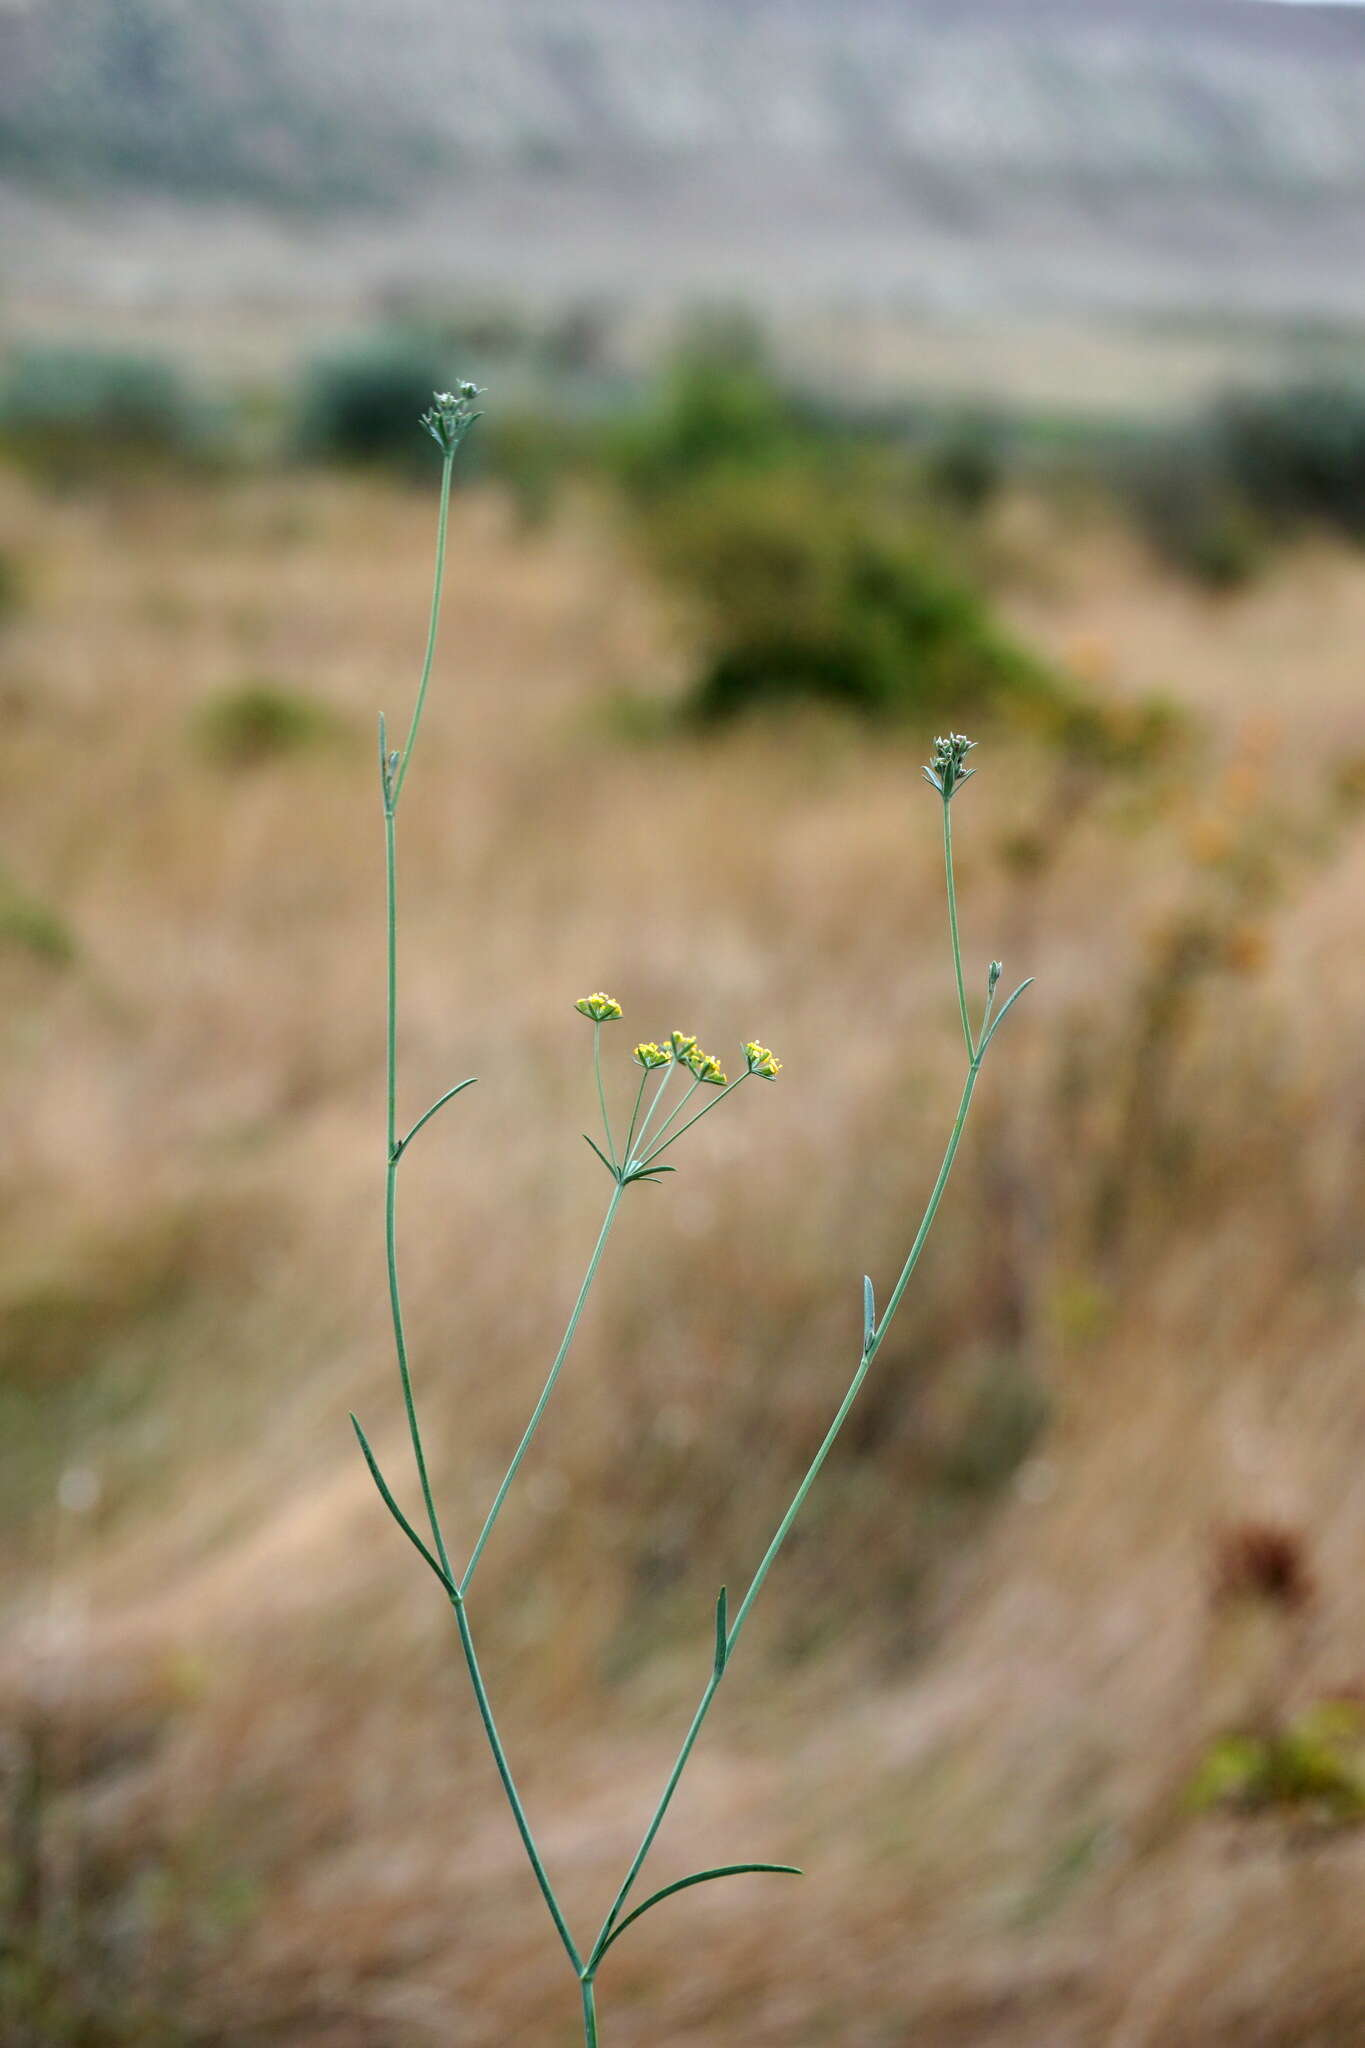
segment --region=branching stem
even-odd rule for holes
[[[937,743],[934,768],[925,771],[942,796],[945,875],[955,986],[968,1066],[956,1115],[938,1174],[903,1266],[879,1320],[868,1280],[862,1353],[838,1408],[730,1623],[724,1588],[718,1599],[713,1667],[654,1812],[586,1961],[575,1944],[530,1826],[503,1747],[478,1659],[467,1607],[468,1589],[514,1481],[530,1448],[572,1346],[626,1187],[749,1077],[752,1068],[714,1092],[704,1106],[679,1123],[701,1081],[696,1075],[650,1142],[648,1137],[677,1061],[666,1066],[641,1123],[646,1076],[642,1071],[620,1156],[613,1138],[601,1068],[601,1019],[594,1018],[593,1058],[597,1092],[614,1186],[592,1253],[549,1373],[460,1578],[451,1567],[431,1485],[411,1376],[397,1265],[396,1187],[398,1166],[413,1138],[446,1104],[471,1084],[466,1080],[445,1091],[400,1139],[396,1121],[397,1064],[396,816],[421,721],[433,667],[442,597],[455,429],[439,409],[423,423],[446,433],[437,525],[435,571],[426,649],[407,738],[401,754],[390,757],[380,721],[381,782],[384,800],[386,893],[386,1252],[393,1335],[408,1430],[433,1550],[408,1520],[382,1473],[358,1423],[359,1445],[386,1507],[441,1583],[454,1612],[463,1655],[490,1752],[536,1881],[580,1986],[585,2048],[598,2048],[595,1975],[605,1953],[635,1920],[674,1893],[713,1879],[760,1871],[788,1871],[792,1866],[744,1862],[702,1871],[664,1887],[628,1913],[625,1906],[669,1810],[750,1611],[838,1437],[915,1271],[948,1184],[986,1051],[1028,981],[994,1011],[996,969],[993,965],[979,1039],[973,1037],[963,975],[953,862],[950,799],[970,743],[959,735]],[[461,385],[464,404],[475,395],[473,385]],[[438,394],[438,406],[457,403]]]
[[[529,1422],[500,1486],[460,1582],[462,1593],[467,1591],[507,1495],[539,1426],[572,1343],[603,1254],[607,1240],[624,1192],[623,1184],[618,1182],[614,1187],[597,1240],[559,1348]]]

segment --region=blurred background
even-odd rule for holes
[[[401,1245],[417,1383],[452,1548],[471,1544],[557,1343],[605,1204],[582,992],[605,987],[626,1011],[604,1038],[612,1102],[633,1094],[630,1045],[683,1027],[731,1062],[755,1033],[787,1064],[691,1137],[664,1189],[630,1191],[566,1374],[470,1597],[485,1668],[527,1802],[575,1926],[597,1923],[637,1842],[709,1668],[716,1588],[742,1591],[857,1362],[863,1272],[887,1295],[941,1156],[961,1080],[935,800],[918,775],[936,731],[972,732],[980,774],[954,806],[968,980],[1038,978],[993,1049],[935,1237],[846,1432],[764,1594],[646,1875],[755,1858],[806,1867],[675,1898],[611,1952],[600,1982],[607,2048],[988,2048],[1340,2048],[1365,2041],[1365,1411],[1361,1140],[1365,1135],[1365,10],[1238,0],[122,0],[2,0],[0,65],[0,2040],[90,2048],[485,2048],[578,2041],[577,1997],[501,1802],[442,1600],[378,1504],[349,1432],[353,1408],[412,1504],[383,1275],[383,852],[373,720],[405,724],[424,642],[439,459],[415,423],[433,387],[470,375],[489,392],[457,472],[444,640],[400,828],[401,1124],[468,1072],[481,1077],[404,1163]]]

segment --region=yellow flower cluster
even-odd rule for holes
[[[694,1044],[693,1049],[684,1056],[681,1063],[686,1065],[698,1081],[720,1086],[728,1085],[728,1080],[718,1060]]]
[[[749,1041],[743,1047],[749,1074],[769,1080],[775,1080],[782,1069],[782,1063],[770,1049],[755,1041]]]
[[[674,1029],[663,1043],[643,1041],[634,1048],[632,1058],[646,1072],[655,1071],[674,1063],[687,1068],[697,1081],[720,1087],[728,1087],[728,1078],[718,1059],[701,1048],[695,1035]],[[782,1063],[770,1049],[756,1041],[749,1041],[743,1047],[748,1074],[774,1081],[782,1069]],[[577,1000],[575,1007],[581,1014],[598,1024],[621,1019],[622,1006],[606,992],[599,991]]]
[[[597,1023],[621,1019],[622,1014],[621,1005],[603,991],[576,1000],[575,1007],[578,1012]]]

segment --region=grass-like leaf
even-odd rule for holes
[[[434,1573],[452,1600],[458,1601],[459,1593],[438,1561],[419,1536],[398,1505],[384,1478],[363,1430],[353,1412],[350,1418],[364,1457],[381,1497],[394,1519]]]
[[[707,1869],[674,1882],[653,1894],[621,1921],[603,1944],[599,1952],[599,1960],[630,1926],[654,1906],[676,1893],[705,1882],[734,1875],[766,1873],[804,1875],[800,1867],[765,1863],[747,1863]]]

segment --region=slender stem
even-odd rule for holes
[[[424,662],[409,729],[393,785],[391,808],[396,810],[405,781],[422,716],[434,659],[443,587],[449,504],[454,450],[444,454],[440,491],[433,589]]]
[[[596,1083],[605,1136],[613,1167],[620,1171],[606,1105],[600,1058],[601,1021],[594,1019],[593,1054]]]
[[[564,1947],[576,1971],[582,1970],[582,1961],[568,1928],[542,1860],[513,1779],[495,1722],[476,1653],[463,1596],[457,1592],[452,1601],[465,1657],[482,1722],[507,1799],[534,1873]]]
[[[916,1266],[933,1223],[955,1159],[980,1069],[979,1056],[969,1068],[954,1125],[939,1173],[908,1256],[867,1349],[869,1361],[879,1348]]]
[[[949,919],[955,976],[961,1023],[969,1060],[976,1060],[977,1050],[970,1024],[965,991],[959,935],[952,850],[951,821],[951,801],[945,797],[942,803],[945,865]]]
[[[665,1072],[663,1080],[638,1135],[637,1146],[637,1156],[643,1154],[647,1133],[664,1091],[677,1063],[673,1062]],[[655,1136],[656,1146],[701,1084],[694,1076],[691,1086],[687,1089],[661,1125]]]
[[[483,1727],[506,1796],[533,1871],[563,1945],[576,1972],[581,1971],[581,1959],[566,1924],[518,1794],[496,1725],[475,1649],[462,1592],[451,1569],[432,1494],[409,1370],[396,1259],[396,1178],[402,1150],[396,1139],[396,1044],[397,988],[395,810],[419,725],[433,659],[443,577],[451,456],[448,452],[443,468],[434,589],[426,655],[415,708],[400,768],[385,801],[387,999],[386,1010],[386,1245],[390,1299],[395,1345],[411,1440],[426,1509]],[[367,1449],[366,1455],[381,1491],[402,1524],[417,1540],[390,1496]],[[403,1146],[430,1117],[467,1082],[443,1095],[412,1128]]]
[[[648,1828],[605,1920],[589,1957],[588,1968],[593,1968],[605,1950],[615,1923],[656,1838],[724,1673],[713,1671],[693,1718]]]
[[[750,1077],[747,1068],[745,1073],[740,1075],[717,1094],[700,1110],[676,1131],[663,1143],[656,1142],[642,1163],[649,1164],[657,1158],[739,1086]],[[680,1110],[699,1083],[694,1083],[694,1087],[678,1106]],[[667,1129],[666,1123],[661,1129]]]
[[[462,1592],[466,1592],[511,1486],[537,1430],[571,1346],[624,1191],[619,1182],[613,1190],[599,1234],[561,1343],[527,1427],[499,1488],[459,1584]]]
[[[636,1097],[622,1153],[623,1161],[628,1162],[631,1155],[631,1150],[647,1077],[647,1070],[642,1069]]]
[[[386,1169],[385,1232],[388,1281],[394,1342],[410,1438],[427,1516],[437,1554],[447,1579],[453,1575],[432,1491],[412,1387],[398,1277],[396,1239],[396,1187],[399,1156],[396,1146],[396,861],[394,812],[391,807],[385,810],[387,952]]]
[[[672,1062],[662,1070],[660,1081],[635,1141],[637,1151],[642,1150],[648,1132],[671,1078],[676,1063]],[[667,1122],[672,1120],[671,1116],[660,1129],[667,1129]]]
[[[979,1069],[979,1060],[973,1059],[942,1164],[900,1278],[874,1334],[864,1350],[848,1390],[759,1567],[728,1631],[727,1653],[733,1650],[750,1610],[846,1420],[920,1256],[942,1198],[956,1156]],[[594,1966],[609,1942],[613,1928],[658,1833],[724,1674],[714,1671],[703,1694],[658,1805],[591,1953],[589,1967]]]
[[[581,1980],[584,2028],[585,2048],[598,2048],[598,2033],[596,2015],[595,1984],[591,1976]]]

